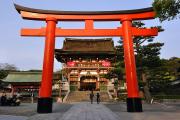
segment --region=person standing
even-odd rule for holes
[[[90,96],[91,104],[93,104],[93,98],[94,96],[93,91],[91,91]]]
[[[101,103],[100,102],[100,94],[98,93],[96,94],[97,104]]]
[[[4,91],[1,97],[1,105],[4,106],[6,105],[7,101],[7,97],[5,92]]]

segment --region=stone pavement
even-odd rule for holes
[[[126,112],[126,104],[124,103],[111,103],[91,104],[87,102],[80,102],[82,103],[64,104],[57,104],[55,103],[53,107],[53,113],[49,114],[37,114],[36,111],[36,104],[22,104],[21,106],[17,107],[4,107],[0,106],[0,120],[179,120],[180,118],[180,103],[176,103],[168,104],[170,103],[164,104],[159,104],[161,103],[148,105],[149,104],[143,104],[143,108],[144,112],[140,113],[130,113]]]
[[[130,113],[126,112],[126,105],[122,103],[117,103],[119,104],[108,104],[105,106],[112,110],[117,116],[118,114],[119,120],[180,120],[180,103],[175,103],[171,104],[167,103],[167,104],[162,103],[150,104],[143,104],[143,112],[141,113]]]
[[[118,120],[118,116],[109,109],[103,105],[101,104],[95,104],[85,103],[82,103],[78,104],[74,106],[67,112],[66,112],[62,118],[62,120]]]
[[[5,115],[0,115],[0,120],[27,120],[28,117],[23,116],[19,116]]]
[[[60,113],[44,114],[38,114],[29,118],[28,120],[118,120],[118,116],[115,114],[110,110],[108,108],[101,104],[92,104],[85,102],[81,103],[78,103],[73,106],[66,112],[64,114]]]

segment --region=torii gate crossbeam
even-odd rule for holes
[[[127,112],[142,112],[142,106],[141,99],[139,96],[138,83],[137,81],[136,68],[134,52],[133,43],[133,36],[155,36],[159,33],[157,28],[137,28],[132,26],[132,20],[141,20],[154,19],[155,14],[152,8],[148,8],[132,10],[116,11],[85,11],[81,12],[73,11],[56,11],[46,10],[34,9],[21,6],[15,4],[15,8],[21,15],[23,19],[34,20],[45,21],[48,25],[44,28],[31,29],[29,28],[24,28],[20,31],[22,36],[31,36],[46,37],[45,43],[44,58],[42,77],[42,80],[39,94],[37,110],[38,113],[48,113],[52,112],[52,100],[51,96],[52,92],[52,79],[53,71],[54,57],[55,37],[80,37],[91,36],[95,37],[104,36],[123,36],[124,56],[125,60],[126,78],[128,98],[127,99]],[[56,27],[58,21],[85,21],[85,29],[64,29]],[[94,29],[94,21],[118,21],[122,23],[122,26],[115,29]]]

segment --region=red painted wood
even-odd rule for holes
[[[124,53],[125,63],[126,75],[126,79],[127,87],[128,97],[139,97],[137,77],[136,72],[136,68],[134,52],[133,44],[132,33],[132,25],[131,21],[126,20],[122,22],[123,30],[123,39]]]
[[[101,14],[103,15],[62,15],[46,14],[34,13],[26,11],[22,11],[20,12],[22,17],[23,17],[23,19],[40,20],[44,20],[45,22],[46,18],[51,17],[55,18],[59,21],[82,21],[86,20],[103,21],[118,21],[123,19],[126,18],[134,20],[138,20],[153,19],[155,17],[155,13],[154,11],[148,12],[139,13],[131,14],[125,14],[105,15]]]
[[[52,86],[53,74],[54,58],[55,39],[55,34],[56,24],[57,22],[55,18],[48,18],[47,20],[46,37],[45,43],[44,56],[44,61],[43,65],[42,78],[39,97],[51,97],[52,91]]]
[[[93,23],[94,25],[94,21],[92,20],[85,20],[85,29],[87,29],[88,31],[88,29],[92,30],[94,26]]]
[[[116,29],[92,29],[92,24],[86,26],[86,29],[66,29],[56,28],[56,31],[55,36],[58,37],[86,37],[105,36],[116,36],[118,37],[123,35],[122,28],[120,27]],[[156,28],[144,29],[146,28],[137,28],[133,27],[132,30],[132,35],[135,36],[156,36],[158,33],[158,29]],[[44,37],[46,33],[46,29],[45,28],[35,29],[31,29],[25,28],[21,30],[21,35],[24,36],[31,36]]]

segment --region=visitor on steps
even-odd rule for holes
[[[93,98],[94,96],[93,91],[91,91],[90,96],[91,104],[93,104]]]
[[[98,93],[96,94],[97,104],[101,103],[100,102],[100,94]]]

